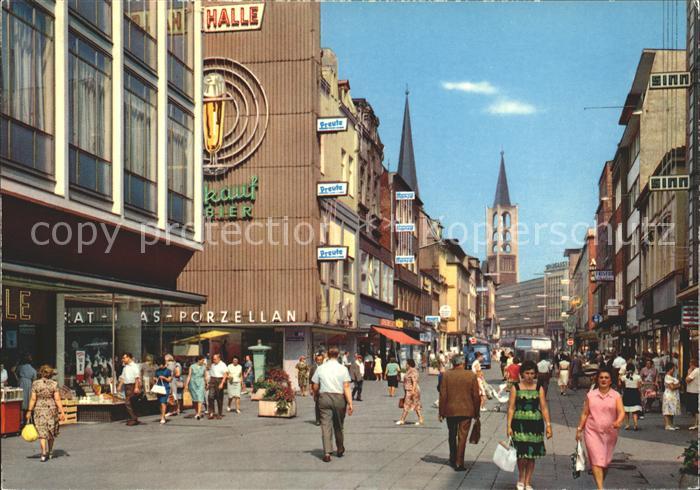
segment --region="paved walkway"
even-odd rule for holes
[[[365,382],[364,402],[355,402],[356,414],[346,419],[346,456],[328,463],[322,462],[320,429],[313,425],[313,406],[310,398],[299,398],[299,416],[292,420],[257,418],[257,404],[244,399],[242,415],[229,414],[221,421],[197,421],[180,416],[161,427],[156,416],[144,418],[147,424],[129,428],[122,423],[104,424],[81,424],[64,428],[57,443],[57,458],[42,464],[38,458],[38,443],[29,444],[17,437],[2,439],[2,488],[321,488],[344,489],[399,488],[412,489],[435,488],[503,489],[515,487],[516,474],[501,472],[491,461],[495,446],[505,433],[505,412],[495,412],[496,402],[489,401],[490,411],[482,415],[482,442],[467,447],[467,472],[457,473],[446,465],[448,454],[445,425],[438,422],[436,409],[430,406],[436,397],[436,377],[423,376],[422,381],[426,426],[397,426],[393,423],[399,416],[398,399],[387,397],[385,383]],[[687,431],[690,419],[682,416],[678,421],[684,430],[673,432],[663,431],[661,415],[655,412],[641,422],[642,432],[621,432],[608,480],[609,488],[677,488],[679,476],[679,454],[696,433]],[[547,456],[538,463],[533,482],[536,489],[590,488],[594,486],[590,474],[573,481],[571,476],[569,455],[575,449],[574,436],[583,396],[581,392],[562,398],[553,388],[550,392],[554,439],[547,443]],[[495,369],[488,376],[495,377]]]

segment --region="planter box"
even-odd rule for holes
[[[285,413],[277,413],[277,401],[270,401],[260,400],[258,407],[258,416],[261,417],[291,418],[296,416],[296,402],[292,402],[289,407],[289,410]]]
[[[256,393],[251,394],[251,400],[254,401],[260,401],[265,395],[267,390],[265,389],[260,389],[255,392]]]
[[[439,375],[439,369],[437,368],[429,367],[428,370],[428,375],[436,376]]]

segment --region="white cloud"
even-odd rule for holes
[[[476,82],[464,81],[459,82],[442,82],[442,87],[446,90],[455,90],[469,93],[486,94],[490,95],[498,93],[498,89],[487,81]]]
[[[493,115],[531,115],[537,113],[537,108],[531,104],[512,99],[505,98],[501,98],[496,101],[486,108],[486,112]]]

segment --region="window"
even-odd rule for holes
[[[153,213],[156,213],[157,191],[155,182],[157,177],[157,94],[154,88],[127,71],[124,80],[124,126],[125,130],[124,145],[124,187],[125,203]]]
[[[371,257],[370,274],[371,279],[370,284],[371,288],[370,295],[375,298],[380,298],[380,289],[381,267],[381,263],[376,257]]]
[[[341,149],[340,166],[341,164],[341,180],[343,181],[347,181],[347,169],[346,158],[346,154],[345,150]]]
[[[54,124],[53,88],[54,60],[53,40],[54,36],[53,18],[43,11],[24,1],[3,2],[2,11],[2,39],[1,56],[2,74],[0,82],[1,97],[0,102],[0,156],[24,167],[46,174],[54,174],[53,138]]]
[[[498,228],[498,223],[499,225],[498,215],[497,213],[493,213],[492,220],[492,226],[493,230],[497,230]]]
[[[112,19],[111,18],[111,0],[69,0],[69,8],[95,27],[100,31],[111,38]]]
[[[363,294],[369,295],[369,260],[370,262],[369,255],[365,252],[360,252],[360,272],[361,288],[360,292]]]
[[[391,267],[385,264],[382,264],[383,272],[382,279],[381,300],[389,303],[393,303],[393,291],[394,287],[393,280],[393,275],[394,271]]]
[[[69,155],[71,184],[104,196],[112,196],[111,168],[111,57],[71,32],[69,36],[69,101],[70,111],[69,118],[70,148]]]
[[[193,3],[188,0],[168,0],[168,48],[169,52],[168,63],[168,80],[177,88],[190,97],[193,95],[194,40],[193,19]]]
[[[510,228],[511,224],[511,217],[510,213],[506,212],[505,211],[502,215],[503,221],[503,225],[506,229]]]
[[[328,268],[329,272],[329,284],[332,286],[337,286],[338,281],[337,274],[337,262],[335,261],[330,261],[328,262],[329,266]]]
[[[155,0],[123,0],[125,18],[124,27],[124,43],[126,50],[139,60],[143,62],[150,67],[155,69],[157,66],[156,38],[157,32],[157,6]]]
[[[354,184],[355,186],[354,177],[354,172],[353,170],[354,160],[351,156],[348,159],[348,164],[347,168],[348,174],[348,193],[350,197],[353,197],[355,194]]]
[[[351,292],[354,291],[353,264],[354,262],[352,258],[347,258],[347,260],[343,261],[343,288],[346,290]]]
[[[191,226],[193,217],[193,173],[194,167],[193,132],[194,120],[192,115],[186,112],[171,101],[168,106],[168,212],[168,216],[171,221],[187,226]]]

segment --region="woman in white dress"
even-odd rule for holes
[[[679,428],[673,425],[673,417],[680,414],[681,407],[680,402],[680,383],[679,379],[675,377],[676,367],[671,361],[666,366],[666,374],[664,380],[665,390],[663,396],[662,407],[662,411],[665,421],[665,430],[678,430]]]
[[[558,384],[560,389],[560,393],[562,396],[566,395],[566,390],[568,385],[569,379],[569,373],[570,363],[567,356],[564,356],[560,361],[558,366],[559,368],[559,373]]]
[[[625,430],[630,430],[630,419],[632,419],[634,432],[638,430],[638,415],[642,410],[641,392],[642,380],[641,376],[636,372],[636,368],[634,364],[630,362],[626,365],[626,371],[624,375],[620,377],[620,383],[623,388],[623,404],[627,419]]]

